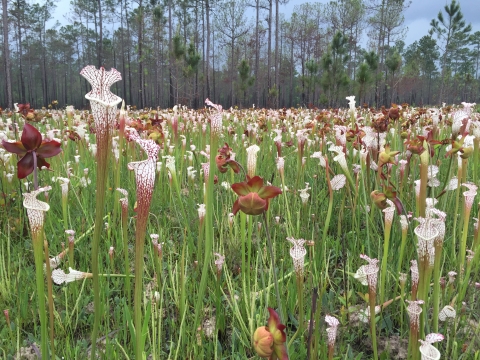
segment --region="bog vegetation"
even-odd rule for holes
[[[259,356],[272,359],[439,359],[476,359],[480,356],[479,325],[479,271],[480,243],[477,187],[480,175],[480,116],[474,103],[421,109],[404,104],[381,109],[357,107],[353,96],[348,98],[348,107],[335,109],[293,108],[279,110],[223,108],[207,99],[204,108],[196,111],[180,105],[171,109],[138,111],[119,106],[121,99],[109,91],[120,78],[120,73],[88,66],[80,72],[93,88],[87,95],[92,111],[80,111],[70,107],[60,110],[36,110],[20,103],[14,111],[3,112],[0,124],[1,147],[0,152],[0,307],[4,312],[0,329],[0,351],[3,358],[120,359],[244,359]]]
[[[459,103],[466,100],[479,103],[480,30],[471,26],[463,15],[477,12],[473,0],[444,2],[426,5],[432,13],[431,26],[413,42],[406,41],[407,32],[420,32],[405,22],[409,6],[421,6],[419,2],[403,0],[374,0],[294,1],[298,5],[286,7],[287,0],[136,0],[81,0],[56,2],[52,1],[3,0],[3,46],[0,50],[0,62],[5,65],[0,70],[0,106],[13,108],[13,102],[29,103],[37,109],[57,101],[52,107],[72,105],[83,110],[88,104],[82,95],[89,91],[88,83],[76,75],[87,64],[119,69],[125,80],[114,85],[116,94],[140,109],[159,106],[165,108],[180,104],[196,109],[201,108],[206,97],[226,107],[236,105],[275,108],[305,106],[343,106],[345,96],[356,95],[358,105],[365,103],[389,107],[391,103],[407,103],[422,106],[426,104]]]

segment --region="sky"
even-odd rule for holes
[[[425,35],[427,35],[430,25],[431,20],[437,17],[438,12],[443,9],[445,5],[450,4],[450,0],[411,0],[411,5],[405,12],[405,21],[404,25],[408,28],[404,41],[407,46],[418,40]],[[472,33],[476,31],[480,31],[480,0],[458,0],[461,6],[461,10],[464,16],[466,23],[471,23],[472,27]],[[67,15],[70,4],[70,0],[59,0],[53,15],[54,20],[50,21],[46,26],[52,26],[57,20],[61,23],[64,23],[68,17]],[[280,12],[284,13],[286,18],[289,18],[295,6],[308,2],[305,0],[289,0],[287,4],[280,7]],[[327,3],[330,0],[320,0],[316,2]],[[32,1],[37,3],[37,0]]]
[[[436,19],[439,11],[442,11],[445,16],[444,6],[450,4],[451,0],[411,0],[411,4],[404,14],[405,18],[404,24],[408,29],[404,41],[407,46],[418,40],[427,34],[430,28],[430,23],[432,19]],[[467,24],[471,22],[472,28],[472,33],[476,31],[480,31],[480,0],[457,0],[457,3],[460,3],[462,13]],[[301,0],[290,0],[287,4],[279,8],[286,14],[291,14],[295,6],[309,1]],[[318,2],[326,4],[331,0],[319,0]]]

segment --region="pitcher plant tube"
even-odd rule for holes
[[[116,82],[121,80],[121,74],[115,69],[107,71],[102,67],[98,70],[92,64],[82,69],[80,73],[91,85],[93,89],[84,96],[90,103],[95,124],[96,144],[97,149],[96,154],[97,165],[96,202],[95,227],[91,252],[92,258],[93,289],[94,291],[94,323],[92,333],[92,337],[91,360],[96,359],[96,345],[100,323],[100,319],[103,315],[102,304],[100,297],[99,270],[99,247],[102,229],[102,223],[105,201],[106,184],[107,180],[108,158],[110,152],[111,138],[115,123],[117,110],[117,105],[123,100],[111,92],[110,87]]]
[[[27,211],[30,226],[32,235],[36,274],[37,298],[37,304],[40,316],[41,334],[41,353],[43,357],[48,358],[47,337],[47,321],[45,303],[45,292],[43,268],[43,256],[44,234],[44,224],[45,212],[49,210],[50,206],[45,202],[38,200],[37,196],[41,193],[51,190],[51,187],[44,187],[24,194],[24,198],[23,205]]]
[[[136,358],[141,359],[143,355],[144,341],[142,334],[142,312],[144,265],[144,247],[146,230],[155,181],[157,155],[160,148],[153,140],[145,140],[140,138],[137,132],[133,129],[129,130],[128,138],[138,144],[143,149],[147,156],[146,160],[128,163],[128,169],[134,171],[136,180],[137,190],[137,219],[135,235],[135,277],[134,300],[134,323],[136,331],[135,348]]]

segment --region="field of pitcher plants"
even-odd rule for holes
[[[0,359],[281,359],[480,359],[480,234],[478,230],[480,166],[480,115],[475,103],[445,104],[440,107],[417,107],[406,104],[392,104],[390,108],[370,108],[348,97],[343,108],[226,109],[206,98],[204,108],[196,110],[185,108],[135,110],[110,91],[110,86],[121,79],[120,72],[87,66],[80,74],[91,84],[88,109],[32,109],[28,103],[0,112],[0,274]]]

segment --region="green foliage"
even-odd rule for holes
[[[186,66],[184,69],[185,76],[191,76],[197,72],[200,62],[201,58],[199,53],[196,50],[195,46],[193,42],[190,42],[187,51],[185,55],[185,60]]]
[[[346,66],[349,59],[348,50],[348,46],[347,48],[348,41],[347,37],[338,32],[334,36],[327,52],[322,57],[321,62],[321,66],[323,73],[321,80],[321,84],[329,99],[329,104],[333,103],[337,103],[341,91],[346,88],[350,81],[350,80],[346,72]]]
[[[172,51],[172,55],[176,60],[180,60],[185,54],[186,52],[185,45],[181,36],[178,32],[177,32],[173,38]]]
[[[399,70],[402,62],[402,59],[400,54],[396,48],[387,56],[385,63],[389,71],[393,74]]]
[[[254,77],[250,75],[250,67],[245,59],[243,59],[238,67],[238,71],[240,82],[240,88],[243,92],[244,91],[249,87],[253,85],[255,79]]]
[[[235,110],[224,111],[222,141],[228,143],[240,164],[246,167],[248,156],[245,145],[259,145],[256,173],[285,191],[270,201],[266,224],[260,217],[235,217],[230,223],[229,214],[237,197],[228,185],[244,180],[243,174],[221,173],[213,166],[209,173],[219,177],[213,189],[212,250],[226,257],[220,274],[213,259],[207,264],[205,297],[197,299],[203,266],[201,247],[203,233],[198,216],[198,205],[204,202],[203,179],[200,175],[202,151],[211,144],[202,131],[202,124],[207,126],[212,114],[177,108],[178,134],[196,148],[190,159],[169,120],[161,123],[165,136],[160,156],[172,155],[176,161],[175,179],[170,178],[165,164],[159,165],[147,229],[148,234],[158,234],[162,254],[147,235],[145,242],[144,298],[142,302],[144,321],[141,330],[132,326],[132,300],[125,290],[125,256],[131,266],[135,251],[131,238],[136,228],[135,179],[126,167],[126,162],[143,160],[145,156],[137,147],[127,146],[117,161],[112,159],[107,168],[120,170],[120,186],[129,191],[126,245],[115,209],[114,175],[108,174],[107,185],[113,189],[106,192],[106,215],[102,220],[102,238],[99,251],[101,280],[100,293],[105,311],[101,324],[99,348],[106,350],[110,360],[132,355],[134,332],[138,331],[145,342],[146,355],[155,358],[253,358],[251,337],[255,328],[266,325],[266,307],[283,308],[290,359],[294,360],[307,358],[308,319],[322,325],[325,314],[336,316],[341,323],[334,352],[348,359],[373,358],[371,346],[365,345],[369,328],[358,320],[359,311],[367,308],[366,288],[353,278],[353,274],[363,263],[358,254],[385,259],[384,300],[392,300],[402,295],[398,283],[397,268],[404,272],[409,270],[411,259],[417,259],[415,224],[411,222],[406,234],[404,252],[399,251],[403,239],[398,213],[394,215],[388,250],[382,250],[386,216],[369,199],[371,189],[383,190],[383,186],[392,186],[407,211],[416,211],[415,180],[419,178],[419,157],[404,152],[409,145],[402,137],[402,125],[417,134],[433,125],[414,108],[405,108],[397,121],[389,121],[384,136],[392,151],[399,151],[398,160],[410,160],[402,176],[399,161],[383,167],[379,175],[363,163],[353,141],[345,141],[345,152],[325,149],[321,156],[328,159],[328,170],[320,165],[315,142],[319,132],[304,126],[320,115],[317,110],[299,109],[285,111]],[[39,339],[38,315],[31,305],[32,291],[35,287],[32,246],[20,192],[26,186],[15,178],[10,182],[2,175],[0,217],[0,308],[9,309],[10,327],[0,326],[0,347],[7,359],[14,358],[18,347],[28,347]],[[40,171],[40,185],[52,185],[45,225],[51,257],[60,254],[65,237],[60,185],[51,177],[66,176],[69,161],[68,225],[77,232],[72,260],[66,255],[58,266],[67,273],[69,267],[88,272],[90,268],[91,237],[95,227],[95,158],[85,142],[95,143],[95,135],[86,128],[84,138],[77,141],[68,140],[62,155],[51,160],[51,171]],[[55,310],[55,336],[58,356],[73,359],[86,358],[92,326],[92,291],[91,278],[53,287]],[[471,249],[475,234],[472,218],[478,214],[479,206],[474,202],[470,216],[453,216],[462,212],[463,190],[442,192],[443,188],[459,170],[457,159],[451,162],[445,145],[432,143],[441,187],[429,187],[429,196],[438,198],[437,208],[447,213],[441,275],[458,268],[459,238],[465,236]],[[468,324],[479,316],[478,293],[471,284],[478,281],[478,255],[471,266],[440,294],[441,306],[452,303],[460,317],[440,324],[438,332],[450,335],[438,346],[445,358],[461,357],[461,347],[453,346],[454,342],[473,344],[465,354],[471,356],[478,342]],[[362,120],[357,129],[343,109],[334,115],[321,114],[325,142],[336,142],[338,135],[367,141],[378,133],[371,128],[381,111],[357,110]],[[384,339],[408,339],[409,327],[404,303],[399,297],[378,313],[379,357],[383,358],[391,349],[384,346]],[[314,241],[308,246],[303,277],[296,277],[286,236]],[[325,324],[312,329],[311,358],[327,359]],[[355,180],[330,193],[327,179],[344,172],[337,156],[344,154],[347,162],[347,173]],[[444,107],[435,140],[451,140],[450,110]],[[130,124],[144,129],[146,137],[153,122],[150,115],[139,111],[129,111]],[[283,182],[272,156],[278,149],[269,138],[279,135],[285,163]],[[471,156],[464,165],[466,181],[478,181],[478,158]],[[38,126],[43,133],[47,124],[65,134],[65,119],[45,118]],[[10,172],[17,159],[1,155],[0,171]],[[295,155],[301,144],[294,130],[305,130],[304,158]],[[273,240],[274,261],[266,248],[266,225]],[[194,322],[193,309],[199,302],[201,331]],[[314,289],[318,289],[317,312],[311,317]],[[77,112],[76,121],[86,124],[89,113]],[[300,195],[306,181],[309,185],[306,191],[310,196],[304,204]],[[433,328],[430,311],[424,311],[426,328]],[[274,290],[274,270],[278,278],[280,305]],[[372,69],[365,60],[359,70],[371,75]],[[173,113],[169,109],[158,111],[159,118],[167,118]],[[405,297],[410,297],[410,279],[403,290]],[[461,296],[469,305],[467,311],[462,312]],[[339,123],[347,128],[340,134],[334,128]],[[430,292],[426,309],[431,308],[434,301]],[[112,259],[107,253],[112,245],[115,249]],[[366,84],[373,79],[366,75],[361,77]],[[466,219],[468,224],[462,228],[457,222]],[[303,323],[303,330],[297,337],[293,336]],[[239,135],[252,128],[243,140]],[[77,149],[80,156],[77,164],[74,159]],[[248,74],[248,62],[241,72]],[[354,166],[361,170],[354,175]]]
[[[247,89],[254,85],[255,79],[256,78],[250,75],[251,72],[250,67],[246,59],[242,59],[242,60],[237,68],[239,77],[239,83],[240,83],[239,87],[243,95],[243,102],[245,105],[245,102],[247,94]]]
[[[373,77],[373,75],[368,64],[364,61],[360,65],[357,72],[357,81],[359,85],[359,99],[362,100],[365,93],[366,86],[372,81]]]

